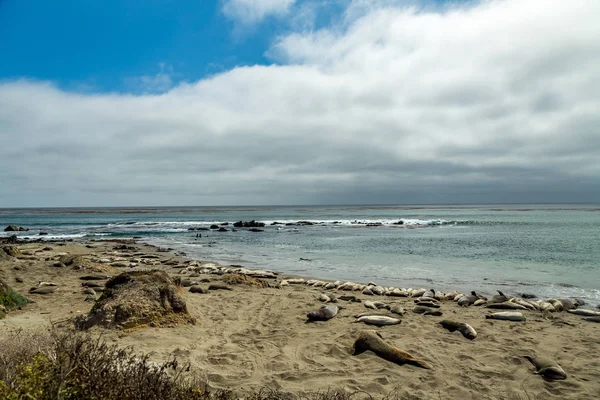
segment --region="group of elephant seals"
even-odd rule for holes
[[[362,331],[354,344],[353,355],[358,355],[363,353],[366,351],[371,351],[380,357],[388,361],[401,365],[408,364],[427,369],[432,369],[431,365],[392,345],[385,343],[379,333],[373,330]]]
[[[459,331],[464,337],[470,340],[474,340],[477,336],[477,333],[474,328],[470,325],[466,323],[461,323],[448,320],[444,320],[440,322],[441,326],[451,332]]]
[[[527,356],[523,356],[532,363],[535,367],[536,371],[535,373],[541,375],[544,379],[549,380],[562,380],[567,378],[565,371],[554,361],[541,357],[525,355]]]
[[[326,321],[336,316],[339,310],[337,306],[328,305],[330,306],[322,306],[318,309],[314,311],[307,313],[307,322],[322,321]]]

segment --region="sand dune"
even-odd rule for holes
[[[232,291],[211,291],[207,294],[193,294],[184,289],[184,296],[191,314],[197,318],[197,324],[165,328],[145,327],[126,332],[92,329],[93,334],[103,333],[120,344],[129,345],[142,352],[151,352],[154,360],[163,360],[174,354],[182,361],[189,361],[194,369],[214,388],[225,388],[243,392],[268,387],[298,394],[331,389],[366,392],[380,397],[394,390],[402,399],[547,399],[600,399],[600,325],[584,321],[580,317],[563,312],[554,314],[548,320],[536,312],[525,311],[527,322],[510,322],[484,319],[487,310],[475,307],[463,308],[450,301],[442,302],[443,317],[423,316],[408,311],[399,325],[376,328],[355,322],[354,315],[366,311],[364,304],[339,301],[343,308],[336,317],[326,322],[306,323],[306,313],[321,306],[318,295],[329,291],[294,284],[280,289],[234,285]],[[52,280],[59,284],[58,292],[45,296],[35,296],[36,303],[0,321],[0,331],[21,327],[25,329],[46,329],[50,320],[66,320],[91,308],[91,303],[83,301],[79,276],[85,272],[50,266],[57,253],[84,254],[108,254],[115,245],[110,243],[96,244],[92,250],[76,244],[53,246],[53,251],[34,252],[45,245],[31,244],[20,247],[36,255],[29,259],[5,261],[0,264],[1,276],[17,290],[24,292],[39,280]],[[361,330],[377,329],[386,341],[432,364],[433,370],[393,364],[369,352],[356,356],[351,355],[353,343]],[[524,358],[523,354],[538,354],[556,360],[569,375],[565,381],[548,382],[533,373],[534,367]],[[479,334],[474,341],[467,340],[459,332],[449,333],[438,324],[443,318],[470,323]],[[401,304],[409,311],[414,304],[412,299],[380,297],[381,301],[391,304]],[[136,245],[144,252],[159,254],[162,260],[183,260],[166,253],[157,253],[152,247]],[[97,265],[114,275],[123,269]],[[171,273],[179,273],[171,266],[161,265]],[[23,279],[24,283],[15,283],[16,275]],[[213,281],[219,280],[219,276],[207,276]],[[365,300],[373,297],[357,295]]]

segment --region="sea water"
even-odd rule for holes
[[[132,208],[54,209],[0,209],[0,226],[15,225],[27,227],[30,231],[17,233],[22,239],[98,239],[139,237],[141,241],[178,250],[200,259],[255,268],[271,269],[282,273],[333,280],[348,280],[366,283],[370,281],[400,287],[422,287],[443,290],[479,291],[490,294],[499,289],[508,294],[532,293],[542,297],[579,296],[595,302],[600,301],[600,205],[468,205],[462,206],[327,206]],[[240,221],[264,221],[264,232],[251,232],[243,228],[231,231],[233,222]],[[190,230],[226,223],[227,232]],[[287,225],[306,220],[314,225]]]

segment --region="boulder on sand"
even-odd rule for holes
[[[112,278],[105,284],[106,288],[87,316],[82,316],[75,321],[76,327],[83,330],[98,325],[109,328],[122,328],[126,329],[148,324],[152,326],[165,325],[173,325],[181,323],[195,323],[195,319],[189,315],[185,301],[178,293],[178,288],[164,271],[152,270],[154,271],[129,271]]]
[[[28,228],[20,227],[13,225],[8,225],[4,230],[4,232],[13,232],[22,231],[26,231],[30,230]]]
[[[17,246],[7,245],[0,248],[0,259],[8,259],[11,257],[15,257],[17,258],[22,256],[22,254]]]

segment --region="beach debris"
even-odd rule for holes
[[[388,361],[401,365],[408,364],[427,369],[432,369],[432,366],[428,363],[400,349],[385,342],[380,334],[374,330],[362,331],[356,340],[353,347],[353,355],[359,355],[367,351],[371,351],[380,357]]]
[[[397,318],[392,317],[383,315],[365,315],[367,316],[362,316],[358,318],[355,322],[359,323],[362,322],[369,325],[383,326],[400,324],[401,320]]]
[[[535,369],[535,373],[540,375],[547,380],[562,380],[568,378],[565,372],[560,365],[556,362],[546,358],[527,355],[523,357],[528,360],[534,365]]]
[[[486,319],[493,319],[502,320],[513,321],[517,322],[526,321],[526,317],[520,312],[513,311],[509,311],[507,312],[502,312],[492,313],[485,316]]]
[[[451,332],[459,331],[464,337],[470,340],[474,340],[477,336],[477,333],[474,328],[470,325],[466,323],[455,322],[448,320],[440,321],[441,326]]]
[[[77,328],[85,330],[97,325],[109,328],[120,328],[127,329],[142,325],[150,324],[155,325],[185,323],[195,323],[195,319],[189,315],[185,301],[178,293],[178,288],[164,271],[128,271],[112,278],[105,284],[107,289],[96,302],[89,313],[76,319],[75,324]]]
[[[307,322],[322,321],[326,321],[336,316],[339,310],[337,306],[328,305],[330,306],[322,306],[318,309],[314,311],[307,313]]]

